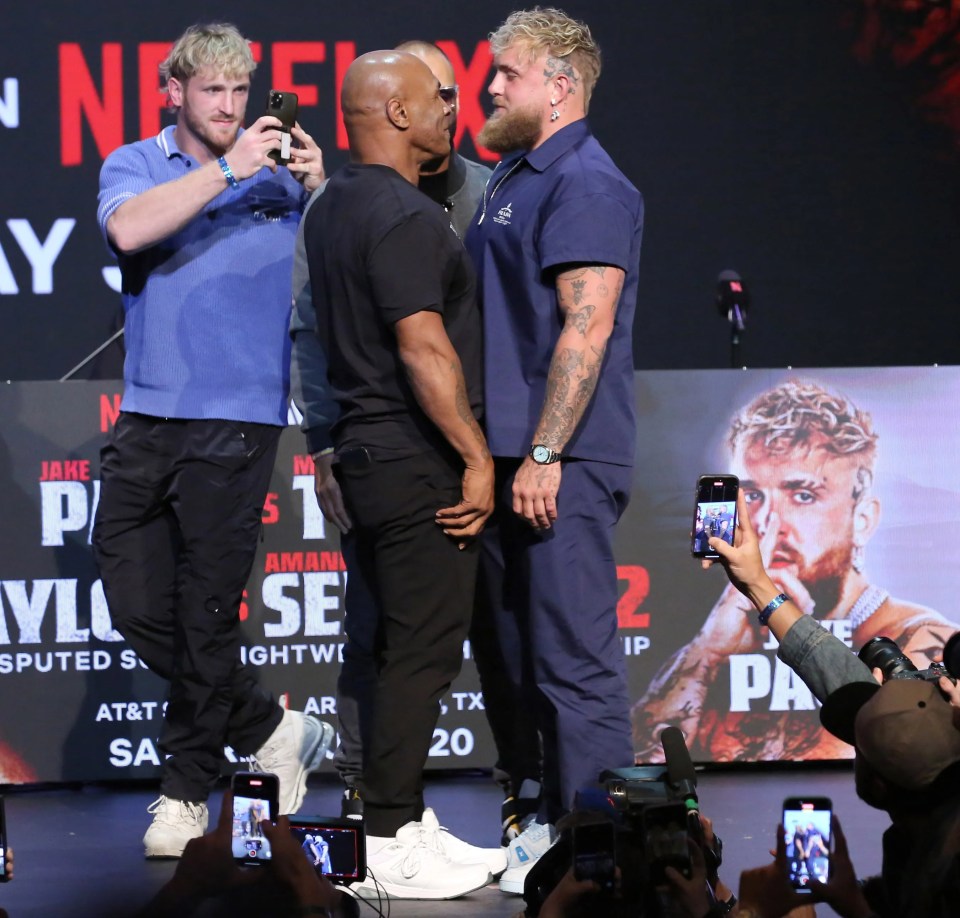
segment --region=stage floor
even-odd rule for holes
[[[156,796],[155,788],[95,785],[78,788],[6,789],[7,835],[16,855],[15,880],[0,886],[0,904],[12,918],[99,918],[120,913],[133,915],[173,873],[175,862],[147,862],[142,856],[141,838],[150,818],[144,811]],[[850,766],[707,770],[699,775],[699,797],[703,812],[711,817],[724,842],[724,863],[721,874],[736,889],[741,869],[768,862],[783,797],[795,795],[830,796],[843,826],[859,876],[866,877],[880,870],[880,835],[890,822],[884,814],[867,807],[856,798]],[[427,802],[450,831],[475,844],[493,846],[499,838],[500,789],[485,775],[435,775],[427,777]],[[453,902],[392,902],[391,916],[445,916],[469,918],[507,918],[522,909],[522,899],[503,895],[495,885]],[[333,815],[339,814],[339,784],[331,773],[313,776],[302,814]],[[819,906],[818,916],[834,916],[831,908]],[[374,916],[374,912],[363,907],[360,914]],[[213,818],[220,811],[215,800]]]

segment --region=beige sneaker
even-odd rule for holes
[[[208,809],[206,803],[195,803],[177,800],[162,796],[149,806],[147,811],[155,817],[144,836],[145,856],[149,858],[180,858],[189,839],[204,835],[208,825]]]
[[[306,791],[306,780],[309,773],[319,768],[334,738],[334,730],[331,725],[297,711],[285,710],[281,722],[267,741],[250,759],[251,770],[276,774],[279,780],[279,815],[296,814],[303,801]]]

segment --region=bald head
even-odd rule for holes
[[[397,46],[396,50],[411,53],[425,63],[444,87],[453,85],[455,81],[455,74],[453,66],[446,54],[438,47],[432,43],[420,40],[413,40],[404,42]]]
[[[341,104],[344,118],[348,126],[350,121],[381,113],[390,97],[401,95],[405,81],[409,76],[411,67],[422,67],[422,63],[409,53],[394,51],[373,51],[358,57],[347,69],[341,91]]]
[[[449,152],[449,133],[450,109],[439,97],[439,82],[426,64],[416,56],[406,51],[386,50],[371,52],[358,57],[349,67],[345,75],[341,93],[341,104],[351,152],[355,160],[386,163],[406,174],[406,170],[395,163],[423,162]]]

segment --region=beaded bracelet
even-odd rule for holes
[[[218,163],[229,185],[234,190],[240,190],[240,185],[233,173],[231,168],[223,156],[218,158]]]
[[[777,609],[790,598],[784,593],[780,593],[765,606],[759,614],[758,619],[761,626],[766,626],[771,615]]]

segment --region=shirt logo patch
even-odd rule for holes
[[[496,216],[494,218],[494,222],[503,225],[510,225],[512,216],[512,202],[499,209]]]

